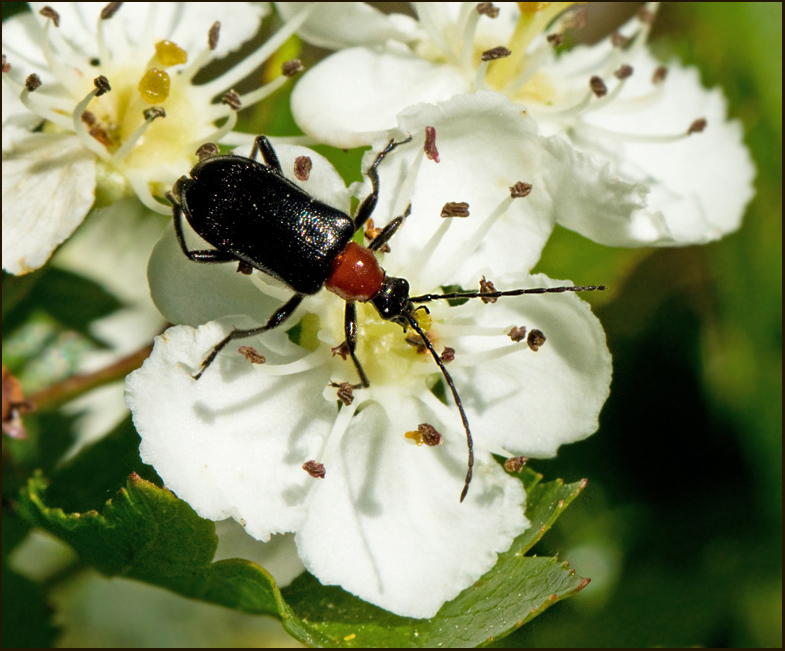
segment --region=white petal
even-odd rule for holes
[[[523,513],[525,497],[520,481],[509,477],[487,454],[478,456],[473,481],[465,502],[458,502],[466,469],[466,445],[460,433],[437,447],[417,447],[406,442],[404,432],[425,421],[440,427],[435,417],[412,400],[394,402],[396,395],[391,392],[383,410],[378,404],[368,406],[353,419],[339,451],[309,503],[308,518],[296,536],[299,553],[307,568],[326,585],[338,585],[367,601],[402,616],[422,618],[434,616],[444,602],[455,597],[494,565],[498,553],[508,549],[513,539],[529,525]],[[392,424],[386,414],[395,414]]]
[[[440,346],[450,346],[456,350],[455,360],[448,367],[462,398],[479,447],[486,441],[516,454],[541,457],[554,456],[560,445],[584,439],[597,430],[599,413],[609,394],[611,377],[611,360],[602,326],[590,310],[590,306],[576,295],[567,293],[503,297],[493,304],[486,305],[477,301],[453,308],[435,305],[431,308],[434,320],[445,324],[443,338],[437,325],[433,328]],[[546,342],[534,353],[524,342],[514,343],[506,335],[512,326],[526,326],[529,332],[536,327],[546,335]],[[572,283],[552,280],[542,275],[535,275],[520,287],[553,287]],[[461,335],[459,326],[498,328],[499,335]],[[482,353],[499,349],[514,351],[500,358],[481,362]],[[497,290],[516,289],[495,274],[492,278]]]
[[[697,68],[684,68],[675,62],[668,65],[668,75],[663,84],[661,100],[647,104],[635,100],[655,92],[650,80],[659,63],[644,51],[632,63],[635,72],[621,96],[605,109],[585,116],[586,125],[575,132],[575,141],[578,147],[610,163],[612,171],[623,180],[645,184],[649,189],[646,206],[635,212],[630,222],[625,225],[607,223],[603,220],[575,218],[576,214],[566,215],[563,224],[604,244],[619,246],[662,246],[700,244],[715,240],[738,229],[746,206],[754,195],[753,181],[755,169],[743,140],[740,122],[727,120],[727,102],[720,89],[706,90],[702,88]],[[684,134],[695,119],[705,118],[709,124],[704,131],[674,142],[664,143],[637,142],[624,136]],[[606,131],[591,131],[594,126]],[[622,134],[616,137],[607,132]]]
[[[578,154],[562,138],[539,136],[534,121],[522,114],[520,108],[499,94],[480,92],[469,95],[460,95],[435,105],[420,104],[403,112],[399,118],[401,131],[411,133],[415,141],[396,150],[380,165],[381,195],[375,221],[378,226],[402,210],[409,198],[412,203],[412,214],[390,243],[393,251],[385,256],[384,266],[391,273],[409,278],[415,293],[433,290],[437,285],[458,283],[466,287],[476,286],[482,271],[490,267],[496,277],[512,272],[523,276],[535,265],[557,218],[574,210],[591,215],[609,213],[618,220],[628,219],[631,211],[641,203],[637,189],[602,170],[587,156]],[[440,163],[423,159],[410,197],[398,196],[414,157],[422,148],[425,126],[435,127]],[[468,202],[469,218],[451,218],[447,232],[433,251],[423,249],[437,230],[447,226],[440,213],[447,202]],[[533,185],[530,196],[514,199],[486,233],[482,225],[504,201],[510,201],[510,188],[520,181]],[[364,160],[366,167],[374,159],[371,152]]]
[[[321,440],[329,431],[337,409],[320,396],[329,379],[325,370],[278,376],[265,372],[265,367],[294,361],[305,352],[289,343],[284,332],[270,332],[259,338],[243,339],[238,345],[252,345],[267,358],[267,364],[257,368],[228,346],[197,382],[191,376],[212,348],[231,328],[214,322],[196,331],[186,326],[173,327],[158,339],[151,357],[127,379],[126,399],[142,441],[140,448],[141,459],[153,466],[169,488],[191,505],[200,516],[219,521],[230,517],[240,522],[253,537],[266,542],[272,534],[296,530],[305,518],[305,497],[312,478],[300,467],[321,446]],[[235,319],[230,324],[244,328],[251,324]]]
[[[323,48],[336,49],[358,45],[381,45],[389,39],[407,41],[412,38],[416,29],[416,20],[402,14],[392,14],[388,15],[365,3],[357,2],[331,2],[319,3],[303,26],[298,31],[298,35],[309,43]],[[306,4],[301,2],[280,2],[275,4],[277,10],[284,20],[290,20],[303,10]]]
[[[351,48],[332,55],[307,72],[296,85],[291,98],[292,111],[299,126],[308,134],[327,144],[346,148],[367,145],[378,132],[396,127],[396,115],[406,107],[422,102],[436,102],[466,90],[468,85],[454,68],[430,63],[414,56],[393,44],[386,52],[378,53],[365,48]]]
[[[11,151],[4,151],[2,177],[2,198],[3,206],[2,227],[3,239],[2,246],[3,268],[10,273],[19,274],[27,273],[43,265],[57,246],[69,236],[83,220],[93,203],[96,179],[94,156],[85,150],[74,136],[35,133],[19,140]]]

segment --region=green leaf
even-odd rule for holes
[[[70,514],[44,504],[44,480],[40,477],[32,478],[20,499],[20,512],[29,522],[43,527],[72,545],[84,560],[106,574],[124,576],[164,587],[183,595],[252,613],[276,615],[290,634],[307,645],[324,646],[377,647],[481,646],[508,634],[560,600],[577,592],[588,583],[556,558],[527,557],[523,554],[535,544],[586,483],[565,485],[559,480],[543,484],[539,474],[525,468],[522,477],[528,494],[527,515],[532,524],[499,559],[495,567],[428,621],[399,617],[367,603],[337,587],[325,587],[307,573],[281,592],[267,572],[249,561],[235,559],[211,563],[217,542],[213,523],[199,518],[190,507],[169,492],[132,474],[124,489],[101,510]]]
[[[278,590],[268,572],[248,561],[234,560],[211,563],[217,544],[213,522],[199,518],[189,505],[175,497],[171,492],[144,480],[134,473],[129,478],[125,486],[102,510],[68,514],[59,508],[50,508],[44,502],[45,482],[40,475],[31,479],[20,497],[19,512],[28,521],[47,530],[71,545],[83,560],[108,576],[121,576],[161,586],[186,596],[257,614],[278,614],[275,594]]]

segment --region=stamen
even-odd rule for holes
[[[425,126],[425,137],[424,150],[426,157],[430,160],[434,160],[434,162],[439,163],[440,162],[439,153],[436,147],[436,132],[434,127],[430,126]]]
[[[254,347],[250,346],[240,346],[237,351],[246,358],[246,359],[253,364],[263,364],[266,362],[266,358],[257,351]]]
[[[106,45],[104,30],[103,26],[105,21],[110,20],[119,9],[122,4],[121,2],[110,2],[101,11],[96,27],[97,40],[99,57],[102,64],[105,66],[110,59],[110,55]]]
[[[208,49],[200,51],[188,66],[181,71],[181,75],[185,82],[190,84],[194,76],[214,58],[214,51],[217,46],[220,29],[220,22],[215,21],[208,32]]]
[[[305,67],[299,59],[293,59],[283,63],[281,69],[282,75],[290,78],[301,72],[305,71]]]
[[[298,30],[311,14],[315,7],[315,3],[308,6],[280,28],[264,45],[235,66],[217,78],[202,86],[206,94],[216,95],[223,89],[232,87],[249,75],[262,64],[287,40]]]
[[[494,285],[491,281],[486,280],[484,274],[479,282],[480,288],[479,292],[481,301],[485,304],[490,304],[498,302],[498,298],[494,297],[483,297],[482,294],[492,293],[497,291]]]
[[[84,99],[79,102],[73,111],[72,116],[72,123],[69,127],[69,130],[73,130],[81,143],[100,158],[105,161],[109,161],[111,157],[104,146],[97,140],[90,135],[86,125],[82,120],[82,116],[86,111],[89,104],[93,98],[100,96],[111,90],[108,80],[105,76],[100,76],[94,79],[95,89],[86,95]]]
[[[122,161],[130,152],[154,120],[160,117],[166,117],[165,110],[161,107],[151,107],[143,112],[144,121],[112,156],[112,161],[117,162]]]
[[[525,339],[527,332],[526,326],[515,326],[509,331],[508,335],[513,342],[519,342]]]
[[[308,181],[313,165],[311,158],[307,156],[299,156],[295,159],[294,166],[294,174],[297,179],[301,181]]]
[[[690,126],[687,131],[687,135],[691,135],[695,133],[700,133],[704,131],[707,125],[707,120],[704,118],[699,118],[694,121]]]
[[[171,217],[172,211],[171,203],[163,204],[155,199],[150,189],[149,179],[141,174],[133,174],[130,170],[126,170],[126,178],[140,201],[149,209],[154,212]]]
[[[595,75],[590,78],[589,84],[593,94],[598,98],[604,97],[607,93],[607,87],[603,81],[599,76]]]
[[[441,211],[440,215],[443,219],[452,218],[465,218],[469,217],[469,204],[466,202],[446,202]]]
[[[202,145],[197,149],[195,153],[200,161],[210,158],[218,154],[220,150],[217,144],[212,142],[209,142]]]
[[[344,382],[337,385],[337,395],[339,399],[346,406],[351,405],[354,400],[353,392],[354,386],[348,382]]]
[[[318,462],[314,460],[309,460],[302,465],[302,469],[306,471],[311,477],[320,479],[324,479],[326,475],[326,470],[324,464]]]
[[[325,443],[323,451],[321,455],[322,463],[325,467],[329,467],[331,461],[338,449],[341,441],[347,430],[350,422],[360,402],[355,401],[351,404],[340,408],[329,435]]]
[[[523,456],[509,457],[504,463],[505,469],[510,472],[520,472],[525,465],[529,459]]]
[[[239,100],[243,105],[250,106],[264,99],[282,87],[289,79],[288,75],[282,74],[270,82],[248,93],[238,97]],[[239,106],[238,108],[234,110],[239,110]]]
[[[532,189],[532,185],[528,183],[518,181],[515,185],[510,187],[510,194],[511,198],[523,198],[527,196],[531,193]]]
[[[25,90],[29,93],[33,92],[39,88],[43,84],[37,74],[33,73],[26,78],[25,83]]]
[[[461,67],[461,63],[458,52],[454,51],[450,44],[445,39],[445,35],[442,33],[440,21],[435,20],[432,15],[432,9],[430,3],[420,3],[415,4],[415,10],[421,26],[433,42],[453,66]],[[464,4],[463,6],[464,10],[470,11],[470,5]],[[468,20],[468,13],[465,18]]]
[[[591,126],[592,133],[601,135],[608,138],[612,138],[623,142],[636,143],[666,143],[675,142],[686,138],[695,133],[699,133],[706,125],[702,125],[703,118],[693,121],[686,131],[676,134],[636,134],[615,132],[595,125]]]
[[[537,352],[541,346],[546,342],[546,338],[543,332],[537,329],[532,329],[529,333],[527,339],[527,345],[533,352]]]
[[[56,28],[59,27],[60,20],[60,16],[54,9],[47,5],[42,8],[39,12],[39,14],[45,17],[50,19]]]
[[[661,84],[666,80],[668,69],[664,66],[659,66],[653,74],[652,79],[652,84],[657,85]]]
[[[553,33],[546,36],[546,40],[552,47],[556,48],[562,45],[564,41],[564,37],[562,33]]]
[[[445,363],[452,362],[455,358],[456,350],[450,347],[446,347],[440,356],[441,361]]]
[[[431,447],[435,447],[443,443],[443,435],[434,427],[426,422],[418,425],[417,431],[409,431],[404,434],[405,438],[413,441],[418,447],[424,445]]]
[[[208,46],[210,50],[215,50],[217,46],[219,40],[220,28],[220,22],[216,20],[211,27],[208,32]]]

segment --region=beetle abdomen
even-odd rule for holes
[[[182,207],[190,226],[204,239],[218,249],[229,252],[250,265],[283,281],[298,293],[313,294],[320,290],[330,273],[331,262],[352,238],[356,227],[348,215],[316,200],[300,188],[265,165],[237,156],[222,156],[201,161],[191,172],[192,178],[183,184]]]

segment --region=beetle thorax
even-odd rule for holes
[[[325,283],[325,288],[336,294],[346,301],[354,301],[365,302],[371,300],[383,286],[385,274],[373,253],[368,249],[354,242],[349,242],[346,246],[334,259],[331,266],[331,273]]]

